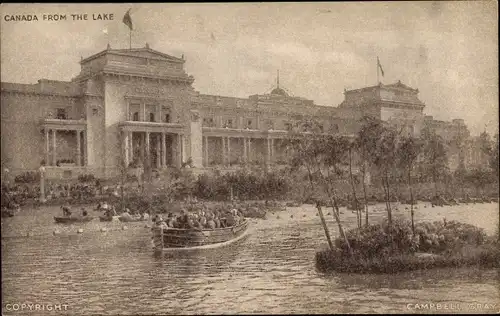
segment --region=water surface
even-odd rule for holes
[[[61,211],[55,207],[24,210],[14,218],[2,219],[2,306],[4,315],[54,315],[62,312],[48,311],[6,311],[6,304],[24,303],[55,304],[68,304],[68,315],[113,315],[251,313],[461,313],[479,312],[468,308],[470,303],[496,304],[496,310],[481,308],[480,312],[492,313],[500,311],[500,272],[496,269],[461,268],[410,272],[392,275],[320,274],[314,267],[314,253],[326,245],[323,229],[314,209],[309,205],[269,215],[268,220],[252,220],[251,232],[247,238],[227,248],[179,255],[153,255],[150,230],[144,227],[144,223],[127,223],[125,231],[121,222],[94,222],[71,225],[53,224],[53,217]],[[498,222],[498,203],[432,208],[421,203],[416,211],[416,220],[461,220],[484,228],[492,235]],[[462,310],[450,310],[431,308],[415,309],[415,304],[432,304],[445,304]],[[343,210],[342,218],[346,226],[353,227],[356,216],[351,211]],[[337,229],[329,208],[324,212],[332,235],[337,236]],[[372,221],[380,221],[385,214],[380,206],[375,206],[371,217]],[[407,217],[409,211],[399,204],[395,217]],[[76,234],[79,228],[85,231],[81,234]],[[52,235],[56,228],[60,234]]]

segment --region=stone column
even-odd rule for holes
[[[225,145],[225,137],[221,137],[222,147],[221,145],[222,149],[222,165],[225,165],[226,160]]]
[[[252,159],[251,144],[251,138],[248,138],[247,142],[248,148],[247,150],[248,160],[250,163],[252,162],[251,157]]]
[[[147,132],[145,134],[145,151],[146,149],[145,155],[145,159],[149,160],[148,161],[148,166],[151,162],[150,151],[150,134],[151,133]]]
[[[268,137],[267,140],[267,145],[266,160],[266,164],[268,165],[270,164],[271,152],[270,153],[271,149],[271,141]]]
[[[56,144],[56,129],[52,130],[53,137],[52,138],[53,155],[52,160],[53,158],[53,166],[55,166],[57,165]]]
[[[209,167],[210,163],[209,164],[208,148],[209,144],[208,140],[208,136],[203,137],[205,138],[205,150],[204,154],[205,158],[205,167]]]
[[[185,138],[183,134],[181,134],[180,137],[181,160],[181,164],[183,161],[184,163],[186,159],[187,161],[186,153],[185,151],[186,147],[184,141],[185,143]]]
[[[83,165],[86,166],[87,166],[88,162],[87,153],[87,133],[85,130],[81,133],[83,133]]]
[[[129,132],[124,131],[123,134],[123,144],[124,158],[124,162],[125,168],[128,168],[129,164],[129,154],[130,150],[129,145],[130,144],[129,139]]]
[[[48,129],[45,129],[45,152],[46,154],[45,163],[47,166],[51,165],[50,160],[50,155],[49,157],[50,149],[49,131]]]
[[[275,139],[271,139],[271,161],[272,163],[275,159],[275,145],[274,143]]]
[[[128,134],[128,139],[129,145],[128,143],[129,153],[129,160],[132,161],[134,160],[134,155],[133,138],[133,132],[127,132]]]
[[[246,164],[247,160],[247,144],[246,137],[243,137],[243,160]]]
[[[76,166],[80,166],[81,164],[81,132],[80,130],[76,130],[76,140],[77,145]]]
[[[182,166],[183,161],[181,160],[183,159],[182,154],[182,142],[181,135],[179,134],[177,134],[177,155],[178,163],[179,167]]]
[[[161,139],[160,134],[156,134],[156,154],[157,152],[156,159],[156,165],[158,169],[161,167],[161,146],[160,148],[161,143]]]
[[[162,160],[161,158],[162,167],[166,167],[166,135],[165,133],[161,133],[161,137],[162,151]]]
[[[140,133],[140,137],[139,150],[140,158],[143,164],[144,164],[145,154],[145,133],[143,132]]]
[[[230,141],[231,140],[230,137],[227,137],[228,154],[228,166],[231,166],[231,156]]]

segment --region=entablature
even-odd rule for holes
[[[144,122],[140,121],[124,121],[118,124],[123,131],[134,132],[139,132],[162,133],[185,134],[185,127],[183,124],[173,123]]]
[[[42,125],[44,129],[51,130],[77,130],[81,131],[86,130],[87,126],[87,122],[83,119],[79,120],[52,119],[47,118],[41,120],[41,125]]]

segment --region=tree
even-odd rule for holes
[[[369,226],[369,214],[367,196],[366,179],[367,169],[369,170],[371,166],[371,158],[369,154],[370,152],[369,148],[375,143],[378,137],[375,133],[380,130],[379,123],[370,117],[366,116],[361,119],[361,127],[357,135],[356,140],[356,148],[361,160],[361,166],[363,189],[364,204],[365,214],[365,226]]]
[[[493,170],[497,180],[498,180],[499,174],[499,134],[496,134],[494,138],[494,144],[492,147],[489,164],[490,164],[490,168]]]
[[[347,150],[347,143],[345,139],[330,135],[324,135],[318,123],[310,120],[306,120],[297,123],[290,131],[287,139],[283,144],[289,153],[290,164],[293,171],[299,171],[302,169],[306,169],[312,193],[317,191],[321,188],[325,190],[332,205],[333,209],[333,215],[338,226],[340,235],[345,241],[350,253],[352,253],[352,249],[350,245],[340,220],[340,214],[338,206],[338,198],[334,189],[332,183],[341,173],[342,165],[345,161]],[[320,201],[317,201],[316,206],[331,250],[333,250],[333,246],[322,210]]]
[[[488,156],[489,157],[492,153],[493,150],[491,136],[485,131],[481,133],[479,137],[479,143],[480,149],[484,155]]]
[[[377,170],[382,181],[382,186],[384,191],[386,203],[386,209],[388,216],[389,228],[392,224],[392,213],[390,201],[391,199],[391,181],[396,165],[397,148],[399,133],[395,130],[387,126],[380,120],[372,118],[365,118],[365,123],[361,130],[362,131],[360,137],[363,138],[364,149],[366,150],[366,156],[370,162]]]
[[[408,186],[410,194],[410,207],[412,230],[415,234],[414,219],[414,203],[412,187],[412,171],[422,148],[422,144],[416,139],[412,137],[402,137],[398,149],[398,163],[401,168],[406,171],[407,175]]]
[[[483,193],[484,188],[489,184],[495,181],[495,179],[491,171],[484,168],[479,168],[471,170],[467,174],[465,180],[470,183],[476,188],[476,195],[479,196]]]
[[[126,164],[125,157],[127,153],[124,151],[128,150],[122,145],[122,140],[124,136],[125,131],[122,131],[122,133],[121,137],[119,137],[118,145],[121,149],[122,151],[122,156],[120,160],[118,165],[119,169],[120,193],[121,206],[121,210],[124,211],[125,207],[125,187],[128,181],[129,171],[129,166]]]
[[[356,142],[351,142],[348,140],[347,148],[348,152],[349,162],[349,176],[352,190],[353,196],[354,207],[356,212],[357,218],[357,222],[358,228],[361,228],[362,224],[362,214],[360,208],[360,204],[357,198],[356,191],[356,183],[355,178],[354,178],[352,169],[353,163],[353,151],[355,151]]]
[[[422,133],[423,143],[424,169],[427,173],[431,177],[434,184],[435,196],[439,195],[438,194],[438,189],[437,184],[438,180],[442,179],[447,174],[448,168],[448,159],[445,145],[443,139],[439,136],[432,132]]]

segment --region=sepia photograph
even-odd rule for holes
[[[2,316],[31,315],[188,315],[231,314],[500,314],[500,291],[498,1],[482,1],[159,3],[0,4],[1,146],[1,228]]]

